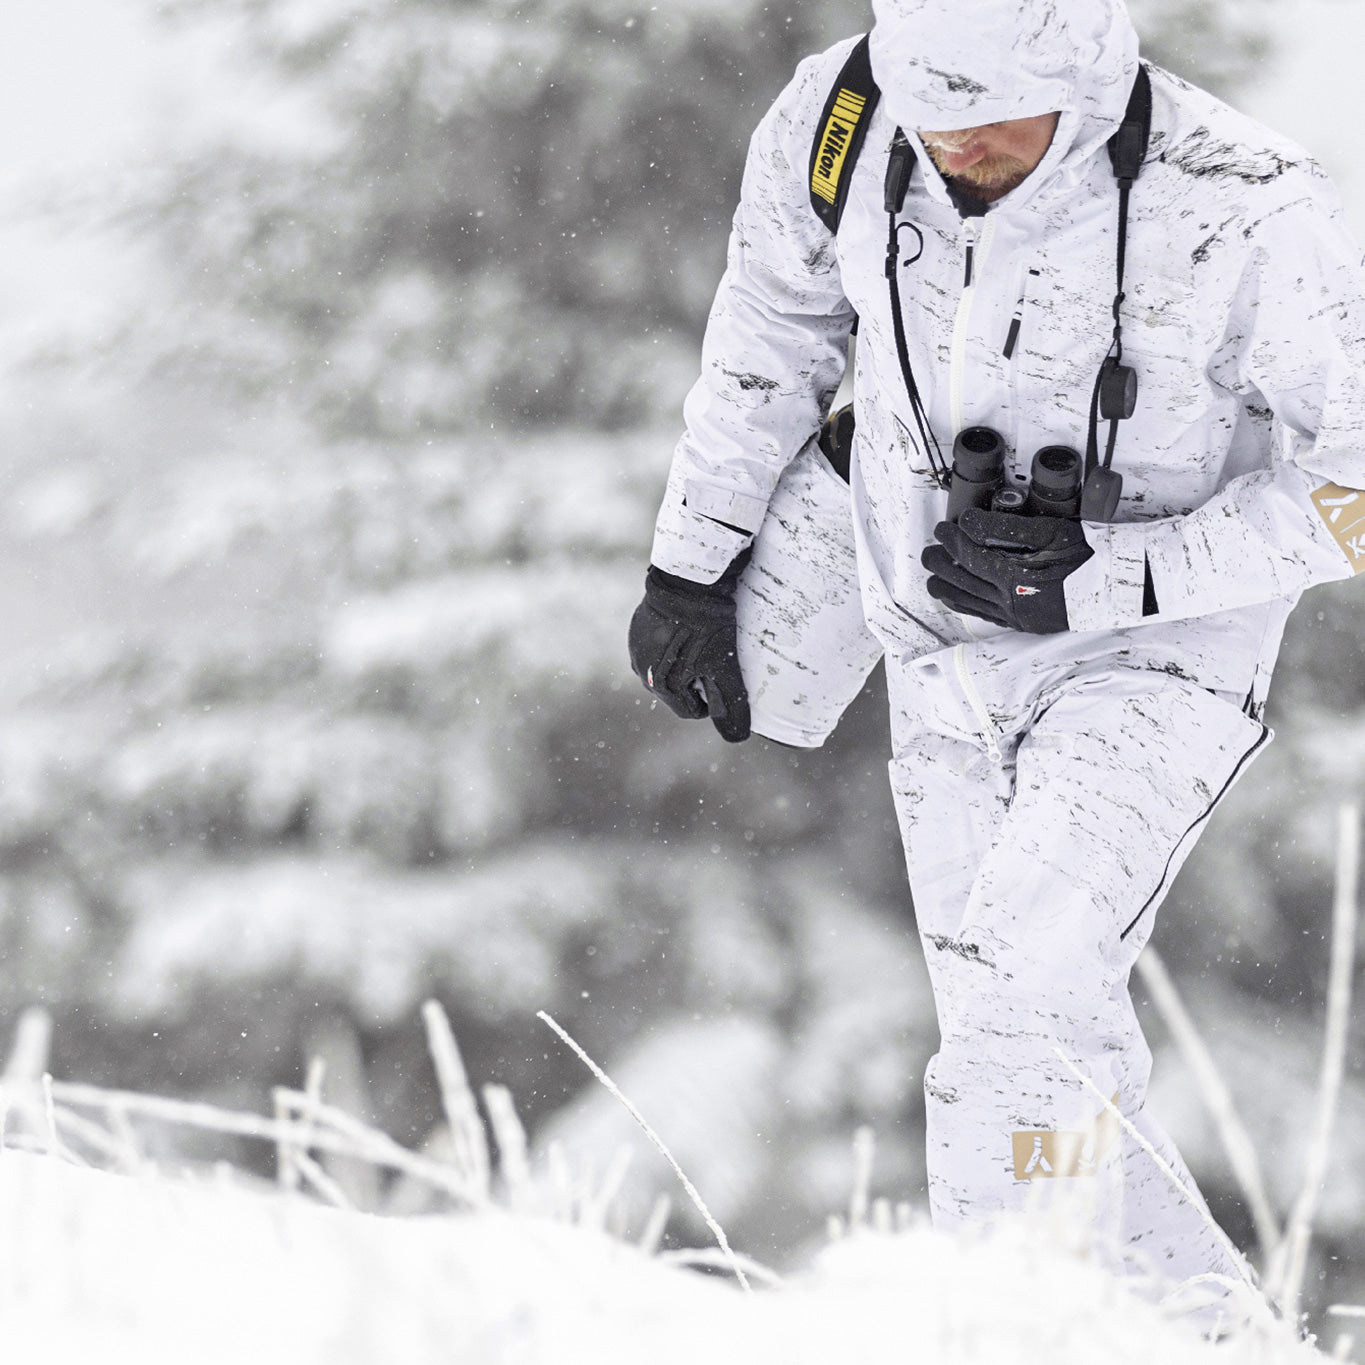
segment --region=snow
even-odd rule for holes
[[[827,1248],[812,1267],[779,1288],[745,1297],[727,1283],[670,1266],[594,1229],[493,1209],[470,1214],[388,1219],[319,1207],[296,1195],[246,1188],[228,1173],[174,1179],[153,1173],[128,1176],[77,1168],[53,1156],[9,1150],[0,1155],[0,1309],[7,1358],[137,1365],[193,1360],[198,1365],[239,1365],[242,1360],[338,1365],[372,1362],[443,1365],[696,1365],[697,1361],[820,1365],[903,1360],[946,1365],[1105,1365],[1301,1364],[1322,1357],[1275,1328],[1261,1328],[1218,1346],[1131,1294],[1096,1265],[1074,1255],[1047,1220],[1008,1225],[990,1235],[956,1241],[918,1227],[894,1234],[862,1231]]]

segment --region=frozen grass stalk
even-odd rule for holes
[[[1259,1298],[1254,1279],[1241,1253],[1185,1183],[1103,1091],[1073,1063],[1059,1045],[1054,1051],[1075,1078],[1100,1101],[1104,1108],[1115,1117],[1124,1131],[1152,1160],[1160,1171],[1180,1194],[1198,1213],[1238,1269],[1244,1283]]]
[[[324,1127],[309,1135],[309,1144],[316,1149],[353,1157],[412,1175],[449,1194],[458,1201],[477,1207],[486,1207],[487,1199],[469,1185],[466,1179],[446,1163],[433,1161],[405,1149],[388,1136],[330,1104],[314,1104],[307,1095],[281,1088],[274,1093],[284,1096],[293,1108],[307,1113]]]
[[[300,1115],[300,1123],[310,1131],[315,1126],[313,1116],[317,1109],[323,1102],[323,1090],[326,1074],[326,1060],[321,1056],[314,1056],[310,1061],[306,1076],[304,1092],[308,1101],[308,1106]],[[307,1142],[303,1147],[306,1155]]]
[[[37,1082],[48,1070],[53,1024],[51,1016],[47,1010],[37,1006],[24,1009],[17,1023],[9,1057],[5,1066],[2,1079],[7,1082]]]
[[[59,1129],[101,1157],[119,1162],[124,1159],[124,1144],[119,1137],[89,1120],[61,1109],[54,1109],[54,1116]]]
[[[561,1140],[556,1139],[549,1142],[546,1149],[545,1160],[548,1176],[548,1195],[552,1215],[563,1222],[572,1222],[574,1198],[574,1183],[568,1155]]]
[[[279,1146],[280,1160],[279,1174],[282,1186],[289,1192],[296,1192],[305,1178],[325,1200],[339,1207],[354,1208],[353,1203],[316,1161],[308,1155],[309,1140],[315,1128],[313,1116],[321,1104],[326,1065],[324,1058],[314,1055],[309,1064],[305,1085],[306,1104],[301,1108],[297,1125],[302,1139],[297,1143],[282,1141]],[[285,1120],[290,1116],[287,1096],[275,1093],[276,1116]]]
[[[685,1249],[661,1252],[658,1259],[667,1264],[689,1268],[720,1269],[734,1270],[736,1265],[742,1266],[751,1279],[773,1288],[782,1288],[784,1284],[781,1275],[742,1253],[723,1253],[720,1249],[709,1248]]]
[[[669,1196],[660,1194],[656,1199],[638,1242],[639,1249],[649,1255],[654,1255],[659,1249],[672,1209],[672,1202]]]
[[[1268,1265],[1280,1241],[1281,1231],[1271,1207],[1258,1157],[1248,1133],[1238,1114],[1230,1092],[1184,1004],[1164,963],[1154,949],[1149,946],[1138,960],[1138,970],[1151,995],[1154,1006],[1168,1026],[1196,1080],[1199,1092],[1213,1119],[1253,1219],[1262,1255],[1262,1265]]]
[[[530,1203],[532,1192],[527,1136],[515,1109],[514,1101],[509,1090],[501,1085],[485,1085],[482,1093],[498,1150],[499,1168],[509,1203],[515,1209],[525,1209]]]
[[[881,1235],[889,1235],[895,1230],[893,1209],[890,1200],[884,1197],[879,1197],[872,1201],[870,1222],[873,1230]]]
[[[1293,1208],[1270,1279],[1271,1293],[1288,1319],[1297,1319],[1313,1222],[1325,1179],[1348,1041],[1358,906],[1361,809],[1358,805],[1344,805],[1339,812],[1337,861],[1325,1034],[1317,1108],[1300,1192]]]
[[[422,1015],[456,1162],[471,1181],[486,1196],[489,1190],[490,1160],[486,1134],[449,1019],[439,1002],[430,999],[422,1006]]]
[[[144,1096],[132,1092],[110,1091],[79,1083],[56,1082],[51,1085],[55,1100],[63,1104],[107,1112],[114,1108],[155,1121],[232,1134],[278,1144],[282,1138],[298,1143],[305,1134],[310,1148],[355,1157],[408,1174],[471,1208],[487,1205],[449,1166],[408,1151],[387,1136],[326,1105],[318,1105],[314,1117],[328,1127],[306,1132],[296,1124],[223,1109],[205,1103]],[[289,1101],[289,1108],[312,1110],[308,1096],[284,1089],[276,1092]]]
[[[293,1163],[299,1174],[309,1182],[324,1201],[339,1209],[354,1211],[356,1206],[335,1180],[310,1156],[302,1150],[294,1152]]]
[[[627,1110],[667,1161],[679,1179],[688,1195],[712,1232],[738,1282],[746,1293],[752,1292],[752,1287],[722,1228],[712,1215],[697,1190],[666,1146],[635,1107],[608,1076],[567,1032],[546,1011],[539,1011],[537,1016],[551,1028],[578,1056],[601,1083]]]
[[[126,1109],[116,1105],[107,1111],[105,1116],[119,1145],[118,1163],[125,1172],[135,1174],[143,1169],[143,1158],[137,1133]]]
[[[66,1145],[60,1135],[53,1091],[53,1080],[50,1074],[44,1074],[41,1083],[44,1116],[46,1124],[45,1136],[49,1153],[73,1164],[84,1165],[89,1164],[79,1159]]]
[[[283,1136],[277,1142],[276,1167],[276,1178],[279,1187],[284,1193],[293,1194],[299,1189],[301,1176],[295,1161],[295,1148],[291,1139]],[[289,1109],[281,1096],[274,1096],[274,1110],[275,1118],[282,1123],[287,1123],[290,1117]]]
[[[849,1230],[855,1231],[865,1226],[868,1218],[872,1172],[875,1155],[875,1133],[870,1126],[860,1126],[853,1135],[854,1174],[849,1209]]]
[[[609,1211],[620,1192],[632,1160],[632,1154],[629,1148],[621,1147],[614,1155],[596,1189],[588,1186],[579,1213],[580,1225],[600,1230],[605,1228]]]

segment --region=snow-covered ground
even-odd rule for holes
[[[1279,1327],[1257,1329],[1217,1346],[1128,1292],[1096,1266],[1068,1253],[1043,1224],[1011,1226],[969,1242],[938,1236],[922,1227],[892,1234],[865,1231],[831,1244],[811,1270],[784,1285],[745,1296],[727,1282],[666,1264],[596,1230],[494,1209],[475,1214],[387,1219],[319,1206],[297,1196],[244,1188],[230,1175],[192,1179],[84,1170],[53,1156],[7,1151],[0,1155],[0,1331],[6,1359],[127,1365],[194,1364],[384,1365],[693,1365],[700,1361],[782,1365],[858,1365],[902,1360],[935,1365],[1200,1365],[1293,1365],[1323,1358]]]

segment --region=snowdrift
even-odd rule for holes
[[[230,1171],[190,1178],[159,1174],[121,1175],[79,1167],[58,1156],[0,1151],[0,1333],[9,1359],[227,1365],[256,1362],[514,1365],[694,1365],[697,1360],[820,1365],[903,1360],[948,1365],[1232,1364],[1288,1365],[1324,1359],[1284,1329],[1260,1327],[1216,1346],[1048,1239],[1040,1227],[1009,1226],[968,1242],[944,1238],[923,1227],[892,1234],[865,1231],[831,1244],[807,1273],[745,1297],[731,1282],[679,1268],[591,1229],[499,1210],[418,1218],[384,1218],[319,1206],[299,1194],[247,1187]]]

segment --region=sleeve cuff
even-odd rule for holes
[[[1146,582],[1145,527],[1143,523],[1108,524],[1088,522],[1083,525],[1087,542],[1094,552],[1091,558],[1065,580],[1064,589],[1069,629],[1076,631],[1109,630],[1141,624],[1144,619],[1144,591]]]

